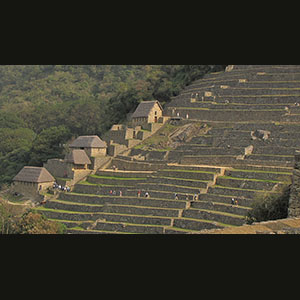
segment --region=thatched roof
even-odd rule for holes
[[[154,106],[157,103],[161,110],[163,110],[159,101],[155,100],[156,101],[144,101],[139,104],[132,116],[132,118],[143,117],[148,117],[149,114],[151,110]]]
[[[76,164],[91,164],[91,162],[89,158],[84,150],[75,149],[73,150],[65,156],[65,160],[66,162],[70,162]]]
[[[106,142],[102,141],[97,135],[93,135],[89,136],[80,136],[68,146],[71,148],[78,148],[82,147],[87,148],[106,148],[107,146]]]
[[[43,167],[38,167],[26,166],[12,179],[15,181],[32,182],[36,183],[49,182],[55,181],[55,178],[49,173],[47,169]]]

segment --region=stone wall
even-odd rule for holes
[[[296,151],[295,158],[295,163],[294,167],[292,180],[292,184],[290,192],[289,206],[288,213],[288,217],[299,217],[300,215],[300,151]]]
[[[64,161],[65,160],[59,159],[50,159],[42,166],[44,167],[49,171],[52,176],[57,177],[66,177],[71,178],[73,177],[72,164],[69,164]]]
[[[39,191],[45,191],[47,188],[52,186],[54,182],[39,183],[25,182],[15,181],[12,186],[12,191],[15,192],[19,193],[27,197],[33,198],[34,199],[38,199],[39,197]],[[40,188],[41,186],[41,190]]]

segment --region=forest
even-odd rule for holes
[[[63,158],[64,143],[80,135],[86,135],[95,134],[101,136],[114,124],[124,122],[128,113],[133,112],[140,101],[158,100],[164,105],[183,88],[194,80],[199,79],[207,73],[224,70],[226,65],[0,65],[0,188],[11,183],[12,179],[24,165],[41,166],[50,158]]]

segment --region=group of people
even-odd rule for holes
[[[113,194],[113,196],[117,196],[115,195],[117,194],[115,190],[110,190],[109,193],[112,197]],[[121,195],[122,197],[123,193],[120,189],[119,194],[120,197]]]
[[[235,205],[238,206],[238,200],[233,198],[231,200],[231,205]]]
[[[71,191],[70,187],[66,186],[64,186],[60,185],[55,182],[54,181],[53,188],[53,189],[57,189],[62,191],[69,192]]]

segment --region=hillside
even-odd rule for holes
[[[134,148],[126,155],[117,155],[106,169],[101,169],[83,181],[76,185],[72,193],[63,194],[38,209],[51,219],[63,222],[71,233],[196,233],[204,229],[215,229],[239,226],[245,224],[247,215],[255,198],[268,192],[275,195],[279,193],[281,188],[290,183],[293,170],[295,150],[300,146],[299,132],[300,126],[300,66],[276,65],[235,65],[227,68],[225,72],[210,73],[187,86],[165,106],[164,115],[172,117],[182,117],[181,121],[172,121],[150,138]],[[116,195],[110,195],[111,190],[116,191]],[[150,193],[150,198],[145,197],[146,192]],[[200,198],[194,199],[195,193]],[[118,169],[113,170],[112,165]]]
[[[1,141],[0,150],[0,189],[3,184],[9,184],[13,178],[24,165],[40,166],[50,158],[63,157],[64,153],[63,144],[73,138],[83,134],[96,134],[101,136],[115,123],[126,121],[127,113],[132,112],[141,100],[159,99],[163,102],[168,102],[172,96],[177,95],[182,88],[193,80],[212,70],[225,68],[224,66],[210,65],[101,65],[0,65],[0,137]]]

